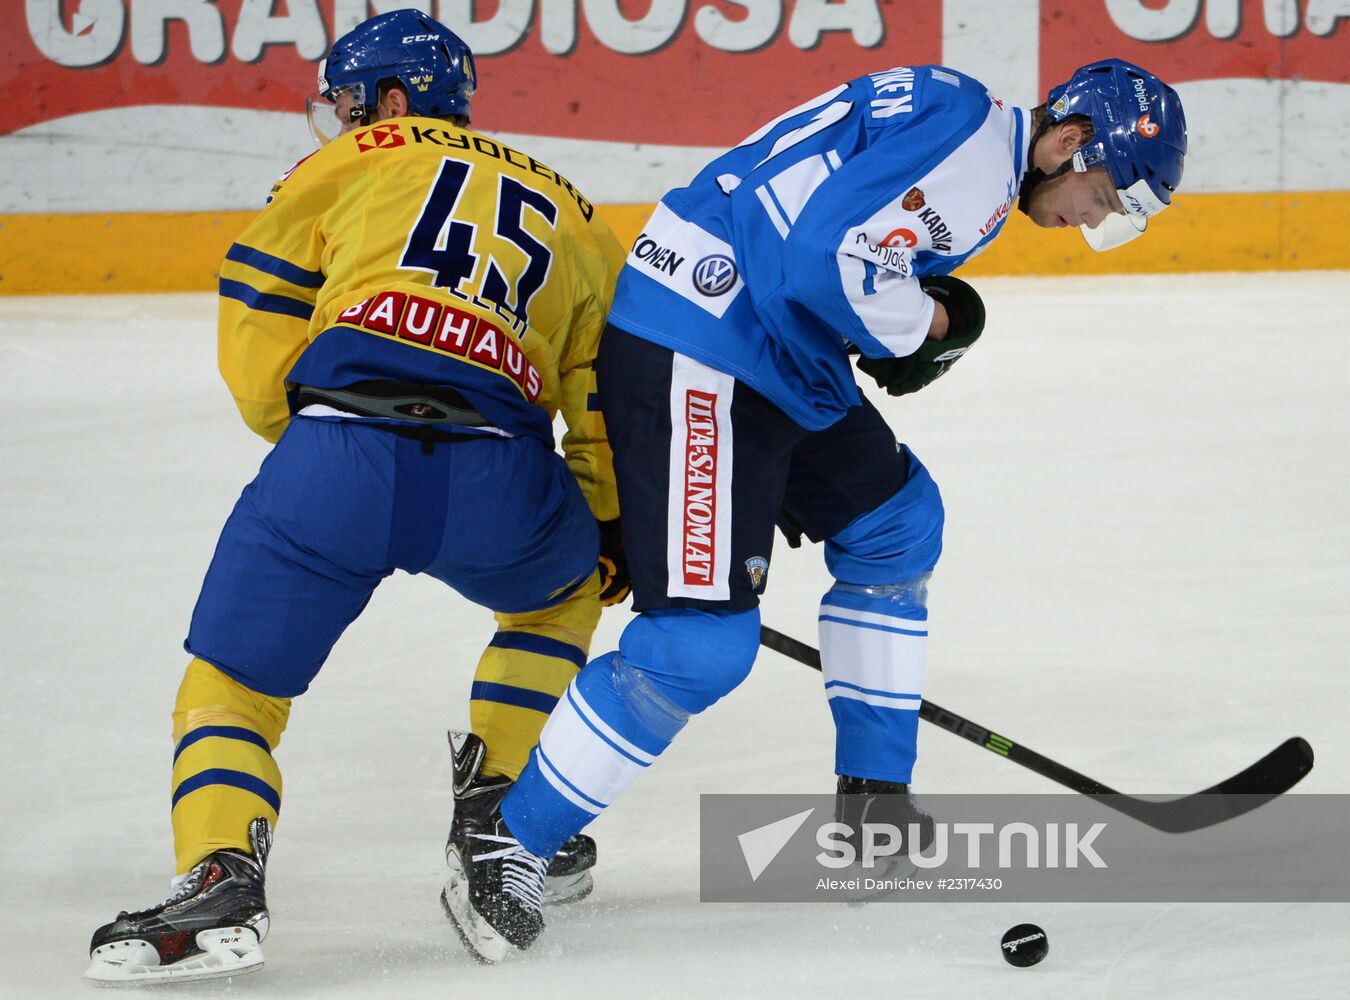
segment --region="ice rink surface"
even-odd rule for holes
[[[1125,792],[1190,793],[1236,772],[1293,734],[1308,738],[1318,759],[1299,792],[1350,792],[1350,683],[1350,274],[1332,273],[981,281],[990,317],[984,340],[950,375],[915,397],[877,402],[942,486],[948,512],[946,552],[932,586],[928,694],[937,701]],[[832,787],[832,730],[818,674],[765,651],[748,683],[690,726],[663,760],[592,828],[602,851],[592,899],[559,911],[533,952],[494,969],[476,966],[455,939],[438,906],[451,795],[445,728],[466,726],[471,669],[492,631],[491,617],[433,581],[399,575],[386,581],[295,710],[279,753],[287,793],[267,886],[273,924],[263,973],[170,992],[277,998],[578,998],[714,997],[1321,998],[1345,995],[1350,977],[1350,905],[974,904],[742,906],[698,902],[696,838],[700,792],[822,792]],[[170,706],[186,659],[180,644],[218,529],[267,449],[243,427],[214,369],[214,300],[208,295],[0,299],[0,451],[4,835],[0,845],[0,996],[82,997],[88,934],[118,911],[162,900],[173,864],[169,831]],[[1044,792],[1059,787],[933,727],[922,727],[916,786],[921,792]],[[763,621],[813,643],[816,603],[829,583],[817,549],[777,547]],[[1042,925],[1052,944],[1045,963],[1013,970],[998,955],[1002,931],[1024,920]],[[611,649],[629,613],[607,612],[593,651]]]

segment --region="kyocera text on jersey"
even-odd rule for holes
[[[533,173],[551,180],[556,185],[564,189],[575,202],[585,220],[590,221],[594,212],[594,206],[562,175],[528,155],[480,134],[448,127],[425,127],[418,125],[409,125],[409,134],[414,143],[467,150],[471,148],[481,154],[496,159],[501,159],[521,171]]]

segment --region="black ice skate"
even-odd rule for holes
[[[905,783],[893,782],[840,775],[838,779],[835,811],[836,821],[846,825],[854,832],[847,838],[854,848],[857,860],[850,872],[871,881],[870,887],[861,889],[853,897],[852,902],[864,902],[890,895],[896,889],[888,883],[913,875],[918,868],[908,858],[908,854],[926,852],[934,841],[934,819],[919,804]],[[900,843],[894,846],[878,834],[873,847],[889,853],[872,858],[870,865],[864,863],[864,825],[888,824],[900,830]],[[911,836],[918,833],[917,843],[911,843]]]
[[[454,759],[454,780],[455,809],[450,838],[463,837],[472,832],[490,832],[496,808],[511,785],[511,780],[505,777],[483,777],[480,773],[486,750],[483,740],[472,733],[452,731],[448,734]],[[544,906],[569,904],[586,898],[594,888],[591,870],[596,863],[598,854],[596,842],[586,834],[577,834],[566,842],[550,862],[546,876],[543,902]]]
[[[91,963],[84,976],[101,985],[132,985],[168,981],[181,982],[229,977],[257,971],[265,961],[259,944],[267,935],[269,920],[264,893],[264,870],[272,833],[267,819],[257,818],[249,826],[252,853],[225,849],[209,855],[187,874],[170,897],[157,906],[139,912],[121,912],[116,920],[96,930],[91,941]]]
[[[550,861],[546,873],[543,902],[545,906],[554,905],[564,905],[580,901],[589,896],[594,887],[591,869],[597,864],[597,843],[588,835],[579,833],[570,838]]]
[[[547,860],[529,852],[514,838],[497,810],[490,829],[450,838],[446,856],[450,872],[440,900],[464,945],[481,961],[488,965],[503,960],[513,949],[526,950],[544,929],[542,905]]]
[[[507,778],[484,778],[479,774],[484,754],[482,740],[471,734],[451,733],[451,744],[455,754],[455,813],[446,850],[449,873],[440,901],[463,943],[479,961],[490,964],[503,960],[513,949],[526,950],[544,929],[542,908],[548,860],[528,852],[513,836],[500,815],[500,803],[511,783]]]

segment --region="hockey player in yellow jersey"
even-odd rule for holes
[[[185,646],[192,656],[173,713],[172,821],[179,876],[169,900],[143,911],[122,914],[93,935],[89,978],[116,983],[227,977],[260,968],[268,918],[263,888],[266,857],[281,806],[282,778],[274,757],[294,698],[305,692],[343,630],[359,615],[380,580],[396,569],[433,576],[496,614],[498,629],[477,667],[469,705],[473,732],[455,746],[455,815],[447,850],[454,878],[456,850],[513,852],[496,831],[498,802],[525,763],[549,712],[584,662],[601,607],[627,595],[612,460],[595,397],[592,363],[624,253],[588,200],[552,168],[467,126],[476,76],[472,53],[449,29],[412,9],[375,16],[335,42],[321,69],[309,119],[322,146],[276,182],[266,206],[229,251],[220,273],[219,364],[246,425],[275,445],[227,521],[197,601]],[[552,860],[549,872],[563,896],[587,891],[595,845],[580,837]],[[566,425],[561,456],[553,450],[553,418],[560,412]]]

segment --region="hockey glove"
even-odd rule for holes
[[[801,547],[805,529],[785,508],[780,510],[777,526],[782,533],[790,548],[796,549]]]
[[[616,518],[608,521],[599,521],[600,541],[598,566],[602,587],[600,598],[603,606],[612,606],[623,602],[630,593],[631,579],[625,555],[620,526],[620,520]]]
[[[984,327],[985,311],[979,295],[969,284],[953,276],[936,275],[919,278],[920,285],[926,293],[942,304],[947,312],[949,321],[948,332],[943,340],[925,339],[914,353],[905,357],[876,359],[860,356],[856,365],[890,395],[898,396],[916,392],[942,376],[978,339]]]

